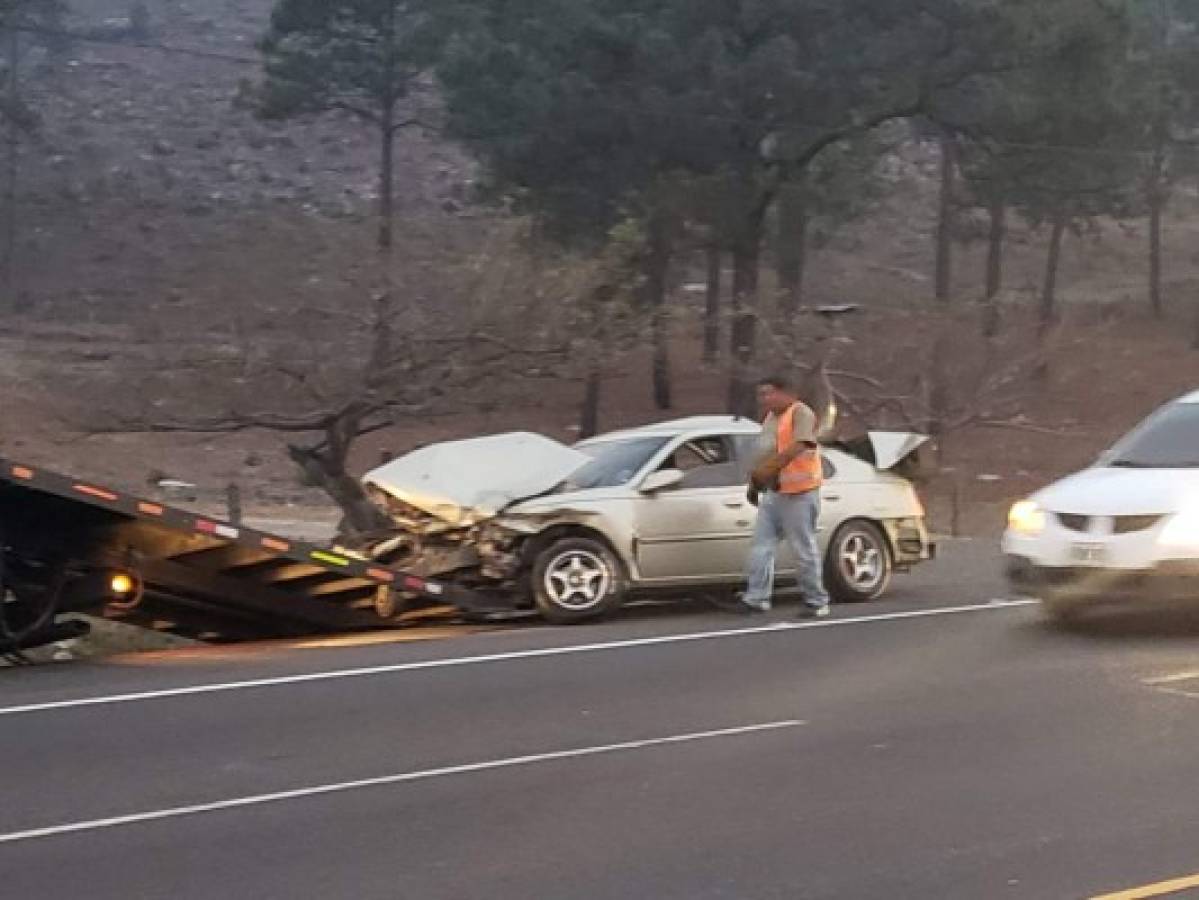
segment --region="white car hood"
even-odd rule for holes
[[[1040,505],[1053,512],[1097,516],[1120,515],[1157,515],[1177,512],[1187,505],[1199,506],[1199,470],[1158,469],[1090,468],[1054,484],[1038,493],[1035,498]]]
[[[589,461],[588,455],[541,435],[519,432],[430,445],[412,452],[368,473],[362,481],[367,485],[374,486],[399,500],[451,524],[464,526],[493,517],[511,504],[549,491]]]

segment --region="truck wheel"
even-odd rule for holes
[[[878,527],[867,521],[855,520],[843,524],[834,535],[826,553],[825,566],[825,580],[832,598],[840,602],[864,602],[876,599],[885,593],[890,583],[893,571],[893,562],[888,542]]]
[[[1062,627],[1077,625],[1084,616],[1083,604],[1073,601],[1057,597],[1047,597],[1042,599],[1042,607],[1048,619],[1055,625]]]
[[[558,624],[573,624],[601,617],[618,608],[623,601],[626,590],[626,579],[620,562],[606,545],[592,538],[566,538],[554,542],[538,555],[533,566],[532,579],[533,594],[538,611],[548,621]]]

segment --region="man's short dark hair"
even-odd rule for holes
[[[779,391],[786,393],[795,393],[795,386],[791,378],[783,375],[775,374],[760,378],[758,382],[758,387],[771,387]]]

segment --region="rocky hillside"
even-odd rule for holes
[[[309,253],[280,258],[277,248],[325,244],[325,224],[363,222],[377,198],[373,136],[352,120],[340,118],[266,125],[237,104],[241,82],[257,75],[255,41],[267,24],[271,0],[162,0],[151,5],[148,46],[136,46],[108,37],[76,42],[60,54],[36,46],[24,57],[25,93],[44,119],[36,140],[23,148],[20,176],[19,239],[24,304],[46,315],[83,313],[91,321],[121,321],[127,309],[158,301],[181,303],[213,281],[212,291],[227,292],[263,261],[279,293],[302,289],[312,274]],[[413,218],[457,211],[468,185],[468,168],[458,153],[413,131],[401,143],[398,176],[401,214]],[[83,34],[117,35],[130,4],[105,0],[75,0],[70,28]],[[235,272],[231,279],[208,278],[220,270]]]

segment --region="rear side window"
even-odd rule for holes
[[[826,481],[831,480],[836,477],[837,471],[836,467],[827,455],[822,455],[822,462],[823,476]]]
[[[734,448],[735,461],[739,475],[740,480],[747,481],[759,453],[759,436],[750,434],[742,434],[733,436],[732,440]]]

